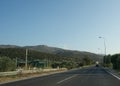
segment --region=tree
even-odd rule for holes
[[[120,54],[115,54],[117,55],[113,55],[111,60],[113,64],[113,68],[116,69],[120,69]]]
[[[112,56],[110,55],[106,55],[108,56],[104,56],[104,66],[107,67],[112,68],[113,67],[113,63],[111,61]]]
[[[92,64],[93,61],[87,56],[88,57],[83,58],[83,61],[85,65],[89,65]]]
[[[2,72],[6,71],[10,71],[15,70],[16,65],[14,60],[13,60],[8,57],[7,57],[3,56],[5,57],[0,57],[0,71]]]

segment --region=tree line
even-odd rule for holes
[[[64,57],[59,55],[44,53],[38,51],[32,50],[28,50],[28,61],[32,61],[37,60],[43,61],[47,60],[49,64],[48,66],[55,68],[58,67],[65,67],[69,69],[78,67],[86,65],[89,65],[93,63],[93,61],[90,57],[86,55],[84,58],[76,57]],[[17,65],[16,62],[16,56],[18,60],[21,60],[25,61],[26,53],[25,54],[26,50],[27,49],[22,48],[0,48],[0,71],[8,71],[15,70]]]
[[[110,67],[114,69],[120,70],[120,54],[113,54],[115,55],[110,55],[104,56],[104,66]]]

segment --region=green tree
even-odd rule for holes
[[[120,54],[116,60],[117,62],[116,61],[117,69],[120,69]]]
[[[112,62],[111,61],[111,57],[112,59],[111,55],[106,55],[108,56],[104,56],[104,65],[105,67],[109,67],[112,68],[113,66]]]
[[[112,61],[114,70],[115,69],[120,69],[120,54],[115,54],[117,55],[112,56]]]
[[[93,61],[88,57],[84,57],[86,58],[83,58],[83,61],[85,65],[89,65],[92,64]]]
[[[16,65],[14,60],[13,60],[8,57],[7,57],[3,56],[5,57],[0,57],[0,71],[2,72],[6,71],[10,71],[15,70]]]

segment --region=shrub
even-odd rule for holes
[[[15,61],[9,58],[10,57],[2,56],[4,57],[0,57],[0,72],[11,71],[15,70],[15,65],[16,67]]]

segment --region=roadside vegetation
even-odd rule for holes
[[[65,68],[69,69],[81,67],[86,65],[90,65],[94,63],[94,61],[87,55],[83,57],[85,58],[75,57],[65,57],[58,55],[50,54],[46,53],[42,53],[38,51],[30,50],[28,52],[28,63],[27,63],[29,68],[35,68],[33,67],[40,68]],[[16,70],[18,68],[25,68],[25,57],[26,57],[25,53],[25,49],[21,48],[0,48],[0,72],[11,71]]]
[[[104,66],[107,67],[112,68],[120,72],[120,54],[113,54],[115,55],[110,55],[104,56]]]
[[[16,67],[15,62],[15,61],[8,57],[4,56],[0,57],[0,71],[2,72],[7,71],[11,71],[15,70]]]
[[[4,83],[16,80],[20,80],[29,78],[38,77],[43,75],[47,75],[60,72],[65,71],[67,70],[65,69],[61,69],[57,70],[49,71],[41,72],[43,71],[39,72],[31,73],[27,73],[23,74],[25,73],[15,75],[7,76],[0,76],[0,83]]]

